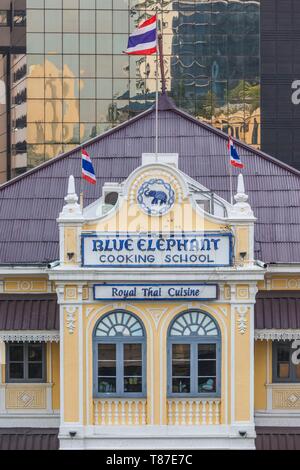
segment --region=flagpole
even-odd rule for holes
[[[156,7],[156,19],[157,23],[156,36],[156,102],[155,109],[156,107],[155,120],[155,161],[158,162],[158,88],[159,90],[158,83],[158,62],[159,58],[158,51],[158,36],[159,38],[158,29],[158,10]]]
[[[81,156],[81,160],[80,158],[81,163],[80,180],[80,185],[79,198],[79,202],[81,210],[82,212],[83,208],[83,184],[82,186],[83,181],[81,180],[83,180],[82,175],[82,154]],[[82,152],[82,147],[81,150]]]
[[[231,162],[229,165],[230,169],[229,167],[230,179],[230,197],[231,205],[233,205],[233,186],[232,175],[233,177],[232,172],[232,167]]]
[[[156,107],[155,118],[155,161],[158,162],[158,50],[156,50],[156,102],[155,109]]]

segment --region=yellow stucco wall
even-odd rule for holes
[[[267,377],[267,353],[268,341],[255,341],[254,358],[254,372],[255,374],[254,379],[255,391],[254,402],[254,406],[255,410],[265,410],[267,407],[267,398],[266,383],[268,382]]]
[[[53,385],[52,392],[52,404],[53,410],[59,410],[60,406],[60,360],[59,343],[52,343],[51,345],[52,361],[52,381]]]

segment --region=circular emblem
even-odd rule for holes
[[[137,198],[138,203],[142,210],[148,214],[155,215],[162,215],[169,211],[174,204],[175,200],[175,193],[170,184],[161,179],[154,178],[144,182],[138,191]]]

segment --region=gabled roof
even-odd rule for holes
[[[0,264],[41,264],[58,259],[58,230],[56,219],[63,206],[67,187],[67,180],[70,174],[75,175],[77,192],[79,193],[81,177],[81,146],[69,152],[61,155],[0,186]],[[245,165],[244,173],[246,190],[257,220],[255,232],[255,257],[265,262],[284,263],[300,262],[300,172],[277,160],[241,142],[236,141],[237,148]],[[177,108],[167,96],[161,95],[159,102],[159,151],[163,153],[179,153],[179,168],[184,172],[225,199],[229,200],[229,170],[227,148],[227,135],[205,123],[199,121]],[[84,206],[88,205],[101,196],[102,185],[108,181],[123,181],[141,162],[141,154],[154,152],[155,120],[155,109],[152,108],[134,118],[85,143],[84,146],[91,155],[98,181],[95,186],[84,182]]]

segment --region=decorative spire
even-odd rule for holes
[[[237,193],[234,197],[236,203],[243,203],[247,202],[248,198],[248,195],[245,194],[245,189],[243,175],[240,173],[238,176]]]
[[[66,204],[65,204],[61,213],[60,214],[59,219],[75,219],[82,218],[82,212],[79,204],[78,203],[78,197],[75,190],[75,183],[74,176],[70,174],[68,182],[68,189],[67,194],[64,199]]]
[[[248,196],[245,192],[244,180],[242,174],[239,174],[238,177],[237,189],[237,193],[235,194],[234,198],[236,202],[233,206],[230,216],[234,218],[252,218],[254,217],[253,212],[250,205],[247,201],[248,201]]]
[[[68,184],[68,188],[67,195],[65,198],[66,203],[69,204],[76,204],[78,200],[78,197],[75,191],[75,183],[74,176],[72,175],[69,176]]]

